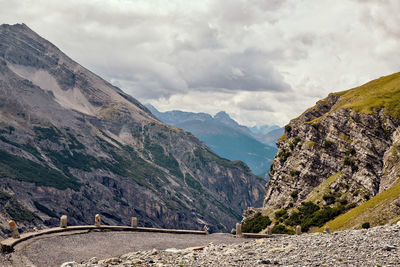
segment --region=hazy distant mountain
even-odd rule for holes
[[[271,160],[275,156],[277,149],[269,145],[264,144],[254,138],[252,132],[245,126],[240,125],[229,116],[226,112],[222,111],[213,116],[205,113],[197,113],[178,111],[159,112],[156,108],[150,105],[146,105],[151,112],[159,119],[164,122],[183,129],[192,133],[209,146],[216,153],[220,156],[232,160],[241,160],[246,163],[255,174],[260,175],[265,175],[271,164]]]
[[[256,136],[256,139],[262,142],[271,146],[276,147],[276,142],[279,137],[283,135],[284,131],[284,128],[277,128],[265,134],[261,134]]]
[[[257,134],[261,133],[262,134],[266,134],[274,130],[281,128],[280,126],[276,125],[264,125],[260,126],[257,126],[249,127],[250,131]]]

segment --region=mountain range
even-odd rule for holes
[[[202,141],[217,154],[222,157],[231,160],[240,160],[246,163],[253,172],[259,176],[268,178],[267,174],[273,159],[277,151],[276,146],[269,144],[274,143],[284,130],[278,126],[265,126],[261,129],[255,127],[251,129],[245,126],[239,124],[229,116],[226,112],[222,111],[213,116],[206,113],[183,112],[178,110],[163,112],[158,111],[154,106],[147,104],[146,106],[157,118],[166,123],[185,130],[192,133]],[[261,142],[260,140],[266,140],[270,137],[269,142]],[[273,131],[278,134],[271,133]]]
[[[22,230],[58,225],[60,215],[68,215],[69,224],[93,224],[94,214],[101,214],[103,224],[118,225],[129,225],[131,216],[138,217],[139,225],[169,228],[199,229],[208,224],[212,231],[229,231],[241,217],[242,211],[249,206],[261,206],[265,190],[265,182],[253,174],[246,164],[240,161],[230,161],[218,156],[192,134],[161,122],[144,106],[135,99],[72,60],[55,46],[34,32],[24,24],[8,25],[0,25],[0,231],[6,233],[8,219],[14,219]]]

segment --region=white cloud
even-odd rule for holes
[[[179,109],[189,111],[215,113],[223,109],[245,125],[284,124],[330,92],[348,89],[375,78],[398,71],[400,66],[400,55],[397,50],[400,45],[400,16],[396,15],[400,7],[400,2],[395,0],[377,1],[346,0],[342,1],[296,0],[240,0],[224,1],[212,0],[200,1],[94,0],[82,1],[28,0],[10,1],[0,0],[0,13],[1,23],[25,23],[45,38],[57,45],[68,55],[86,67],[122,88],[143,102],[150,102],[162,110]]]

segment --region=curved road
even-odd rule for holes
[[[59,266],[63,263],[69,261],[75,261],[79,263],[94,257],[101,259],[119,256],[134,251],[149,250],[153,249],[162,250],[169,248],[175,248],[180,249],[206,245],[212,242],[216,244],[223,243],[237,243],[242,242],[246,239],[240,238],[236,238],[229,234],[191,235],[189,234],[178,234],[135,232],[99,231],[75,231],[77,232],[61,233],[38,237],[23,242],[15,246],[15,252],[8,254],[2,254],[0,258],[0,266],[29,266],[33,265],[38,267]]]

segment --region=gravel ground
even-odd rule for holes
[[[153,250],[151,249],[164,250],[170,248],[183,248],[208,245],[211,242],[218,244],[224,243],[229,244],[243,242],[245,240],[236,238],[229,234],[191,235],[183,234],[150,233],[136,232],[117,232],[79,231],[66,234],[56,234],[49,236],[39,237],[17,244],[14,253],[0,255],[0,266],[26,266],[33,265],[39,267],[59,266],[64,262],[70,261],[81,262],[97,256],[98,259],[114,257],[134,251]]]
[[[82,264],[71,263],[64,265],[70,267],[141,266],[230,266],[264,266],[268,265],[281,266],[380,266],[400,266],[400,226],[383,226],[365,230],[351,230],[328,234],[306,234],[290,236],[276,235],[270,238],[254,240],[245,240],[245,242],[233,244],[211,244],[200,250],[189,249],[177,250],[156,250],[132,252],[119,257],[100,260],[94,259],[89,260]]]
[[[268,238],[254,240],[234,237],[228,234],[213,234],[205,236],[151,233],[103,232],[77,233],[73,235],[57,235],[24,242],[16,246],[16,252],[2,256],[3,266],[29,266],[29,264],[37,266],[59,266],[63,263],[71,262],[62,266],[67,267],[146,266],[247,266],[273,265],[280,266],[400,266],[400,226],[381,226],[365,230],[350,230],[328,234],[306,234],[289,236],[285,235],[274,235]]]

